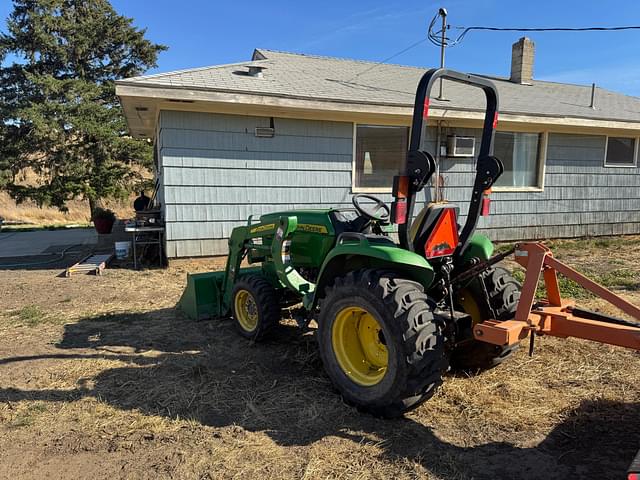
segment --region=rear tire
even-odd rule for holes
[[[448,366],[443,333],[433,314],[433,303],[428,298],[420,284],[397,276],[393,273],[374,270],[360,270],[335,279],[334,284],[326,289],[326,295],[320,303],[319,327],[316,335],[320,353],[326,372],[346,402],[375,415],[389,418],[400,416],[430,398],[442,382],[442,375]]]
[[[259,275],[247,275],[237,281],[232,291],[232,313],[236,328],[242,336],[257,341],[263,339],[273,327],[279,323],[280,317],[280,308],[276,291],[268,281]]]
[[[521,286],[505,268],[495,267],[484,272],[471,282],[468,286],[457,293],[459,308],[472,316],[474,324],[493,318],[492,309],[495,314],[495,319],[501,321],[509,320],[514,318],[520,296]],[[451,362],[453,368],[465,370],[472,369],[490,369],[502,363],[514,352],[519,348],[518,344],[507,347],[493,345],[473,339],[456,347],[452,353]],[[488,302],[481,282],[483,282],[489,297],[490,304]]]

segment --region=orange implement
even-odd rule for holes
[[[640,309],[554,258],[552,252],[541,243],[523,243],[516,246],[515,260],[527,270],[514,320],[500,322],[495,320],[488,320],[474,326],[474,338],[484,342],[499,345],[513,345],[530,334],[579,338],[640,350],[640,324],[617,319],[574,307],[573,302],[564,301],[561,297],[557,277],[558,272],[575,282],[587,290],[607,301],[634,319],[640,321]],[[536,303],[535,294],[541,273],[544,280],[548,298]]]

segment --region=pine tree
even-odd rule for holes
[[[115,94],[114,80],[138,75],[155,66],[158,53],[167,48],[145,39],[145,30],[136,28],[132,19],[118,15],[107,0],[14,0],[14,8],[7,21],[7,30],[0,37],[0,188],[5,188],[18,202],[29,198],[41,205],[51,205],[65,210],[67,201],[73,198],[88,199],[92,212],[101,199],[125,196],[141,182],[140,167],[150,167],[152,148],[146,140],[129,138],[121,107]],[[23,184],[18,177],[26,171],[35,172],[38,184]]]

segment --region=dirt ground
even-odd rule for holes
[[[166,270],[135,271],[108,269],[102,277],[78,276],[67,279],[56,277],[60,270],[0,270],[0,477],[14,480],[33,478],[181,478],[206,479],[239,478],[286,479],[346,478],[509,479],[622,478],[640,444],[640,353],[574,340],[540,339],[531,359],[524,348],[502,366],[484,373],[449,374],[436,396],[404,419],[388,421],[361,414],[343,403],[323,373],[312,334],[303,335],[294,327],[282,325],[272,339],[260,344],[250,344],[235,333],[229,320],[191,322],[174,309],[189,271],[210,270],[212,262],[178,262]],[[640,303],[640,238],[554,243],[554,250],[567,262],[591,273],[636,303]],[[600,306],[599,302],[575,292],[583,305]]]

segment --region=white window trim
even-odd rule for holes
[[[519,187],[513,186],[492,186],[492,192],[544,192],[544,183],[547,155],[549,132],[546,130],[541,132],[518,132],[521,133],[537,133],[540,137],[541,144],[539,148],[538,161],[537,184],[536,186],[523,186]]]
[[[544,184],[548,145],[549,131],[546,130],[541,132],[521,132],[524,133],[536,133],[540,135],[541,144],[539,150],[537,183],[539,185],[518,187],[512,186],[496,186],[492,187],[492,191],[497,192],[544,192]],[[387,194],[392,193],[392,187],[360,187],[356,186],[356,153],[357,129],[358,123],[354,122],[352,132],[352,176],[351,193],[374,193]],[[638,141],[636,141],[636,159],[638,150]],[[409,131],[409,138],[410,140],[411,131]],[[369,124],[360,124],[364,126]],[[605,152],[605,160],[606,158],[606,150]]]
[[[606,135],[605,138],[605,145],[603,162],[603,166],[607,168],[637,168],[639,137],[628,136],[620,135]],[[610,137],[617,138],[625,138],[634,140],[634,145],[633,164],[608,164],[607,161],[608,145]]]

